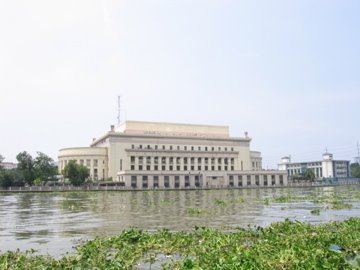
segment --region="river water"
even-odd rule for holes
[[[286,218],[313,223],[319,223],[345,219],[356,216],[360,217],[360,186],[340,186],[336,187],[302,188],[246,189],[216,190],[162,191],[133,191],[123,192],[115,191],[54,193],[0,193],[0,251],[35,249],[41,254],[48,254],[57,257],[73,251],[73,247],[85,240],[100,236],[114,235],[130,227],[135,227],[151,231],[163,228],[167,228],[171,230],[190,230],[197,226],[207,226],[220,228],[229,227],[266,226],[273,222],[281,221]],[[310,199],[319,196],[334,196],[341,195],[344,201],[352,205],[351,209],[333,210],[325,203],[317,203]],[[299,200],[281,203],[273,202],[272,198],[282,196],[307,196],[303,200]],[[315,208],[320,209],[320,215],[313,215],[310,211]],[[352,196],[348,194],[357,194],[357,198]]]

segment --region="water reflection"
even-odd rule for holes
[[[92,238],[99,235],[112,235],[130,227],[136,227],[148,230],[156,230],[162,228],[167,228],[171,230],[191,230],[196,226],[204,226],[219,227],[228,226],[232,227],[253,225],[264,226],[276,221],[280,221],[286,218],[315,223],[326,222],[332,220],[342,220],[352,216],[360,216],[360,209],[359,200],[349,197],[350,192],[360,194],[360,186],[345,187],[286,189],[242,189],[220,190],[158,191],[144,191],[122,192],[111,191],[105,192],[42,193],[0,194],[0,250],[21,248],[22,250],[32,248],[39,249],[41,253],[49,253],[53,255],[59,255],[71,250],[74,244],[81,238]],[[334,196],[337,195],[348,196],[353,206],[351,209],[339,210],[326,209],[318,215],[312,215],[309,211],[320,206],[313,200],[307,199],[283,203],[264,203],[264,199],[283,196]],[[324,210],[326,205],[320,205]]]

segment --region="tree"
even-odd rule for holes
[[[0,170],[3,169],[3,164],[2,164],[5,159],[1,154],[0,157]]]
[[[351,176],[356,178],[360,178],[360,164],[358,163],[352,163],[350,166],[351,172]]]
[[[63,175],[64,173],[65,178],[68,178],[72,185],[77,186],[79,186],[84,183],[89,176],[89,169],[83,165],[81,165],[77,164],[75,160],[70,160],[64,168]]]
[[[307,180],[309,180],[314,181],[315,177],[315,175],[314,171],[310,169],[306,169],[303,173],[304,178]]]
[[[17,169],[13,169],[9,170],[0,170],[0,185],[1,187],[18,186],[23,186],[24,184],[24,182],[22,180],[22,176],[19,174]]]
[[[54,164],[54,162],[52,158],[41,152],[37,152],[37,156],[34,161],[34,166],[36,180],[37,178],[39,182],[46,181],[50,178],[53,178],[57,173],[57,168]]]
[[[18,162],[17,168],[22,175],[23,178],[26,183],[31,185],[33,182],[35,178],[34,160],[33,159],[31,155],[25,151],[20,153],[16,156],[16,158]]]

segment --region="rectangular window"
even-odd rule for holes
[[[146,163],[149,164],[151,164],[151,157],[147,157],[146,159]]]
[[[285,184],[283,182],[283,175],[280,175],[279,178],[280,182],[280,186],[281,185]]]
[[[148,176],[143,176],[142,179],[142,187],[144,188],[148,188]]]
[[[159,170],[158,169],[158,165],[155,165],[154,168],[155,171]]]
[[[251,186],[251,176],[249,175],[247,175],[247,186]]]
[[[86,166],[89,167],[91,166],[91,161],[92,160],[88,159],[86,161]]]
[[[143,164],[143,157],[139,157],[138,159],[138,163],[141,164]]]
[[[231,171],[235,170],[234,169],[234,166],[231,166]]]
[[[159,158],[158,157],[154,157],[154,164],[158,164],[159,162]]]
[[[218,166],[218,170],[221,171],[221,166]]]
[[[199,145],[198,150],[201,151],[201,147]]]
[[[163,151],[164,150],[166,149],[164,144],[162,147]]]
[[[174,149],[173,148],[172,144],[171,146],[170,144],[170,150]]]
[[[225,166],[224,169],[226,172],[228,170],[228,166]]]
[[[239,175],[238,178],[238,186],[242,187],[243,185],[242,180],[242,176]]]
[[[194,171],[194,166],[192,164],[191,169],[191,171]]]
[[[164,186],[165,188],[169,188],[170,187],[169,176],[164,176]]]
[[[196,187],[200,187],[200,180],[198,175],[196,175],[195,178],[195,185]]]
[[[153,184],[154,188],[158,188],[159,186],[159,176],[153,176]]]
[[[135,163],[135,156],[131,156],[130,161],[131,159],[131,163]]]
[[[205,166],[205,171],[209,170],[208,169],[208,166]]]
[[[169,167],[170,172],[171,171],[173,170],[173,166],[171,164]]]
[[[163,157],[161,159],[162,164],[166,164],[166,159],[167,158]]]
[[[80,159],[80,165],[84,165],[84,160],[82,159]]]
[[[184,150],[186,151],[187,150],[187,146],[184,146]]]
[[[142,145],[139,145],[139,149],[142,149]]]
[[[229,177],[229,186],[232,187],[234,186],[234,177],[235,176],[231,175]]]
[[[120,171],[122,171],[122,159],[120,159]]]
[[[175,176],[175,188],[179,188],[180,186],[180,177],[179,176]]]
[[[180,171],[180,166],[175,167],[177,168],[177,171]]]
[[[215,166],[211,166],[211,170],[214,171],[215,170]]]
[[[151,170],[151,166],[149,165],[147,165],[146,168],[146,170],[150,171]]]
[[[132,188],[136,188],[137,186],[137,176],[131,176],[131,186]]]
[[[201,166],[198,166],[198,170],[201,171]]]
[[[158,148],[158,145],[155,145],[155,150],[159,149]]]
[[[187,166],[185,164],[184,169],[186,172],[187,170]]]
[[[131,149],[134,149],[136,147],[133,145],[131,145]]]
[[[276,183],[275,182],[275,175],[273,175],[271,176],[271,180],[273,187]]]
[[[166,170],[166,166],[164,165],[162,165],[162,170],[165,171]]]
[[[208,147],[205,147],[205,151],[208,151]]]
[[[98,161],[99,160],[95,159],[93,161],[93,166],[96,167],[98,166]]]
[[[185,177],[185,187],[190,187],[190,182],[189,177],[187,174]]]
[[[258,187],[259,185],[259,177],[257,174],[255,177],[255,183]]]
[[[135,166],[133,165],[131,165],[131,170],[135,170]]]
[[[139,170],[143,170],[143,166],[141,165],[139,165]]]
[[[191,145],[191,150],[194,151],[194,147],[192,146]]]

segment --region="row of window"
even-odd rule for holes
[[[138,187],[138,181],[142,180],[140,183],[142,188],[146,188],[150,187],[149,184],[149,177],[145,175],[140,177],[136,176],[131,176],[131,187],[134,188]],[[243,176],[239,175],[236,180],[237,182],[237,186],[241,187],[246,186],[252,186],[251,179],[251,175]],[[263,178],[263,182],[264,186],[276,186],[275,175],[268,176],[264,174]],[[170,187],[170,176],[165,175],[163,178],[163,185],[166,189]],[[153,176],[153,183],[152,188],[159,188],[159,176]],[[201,179],[199,175],[195,175],[194,182],[195,187],[201,187]],[[176,188],[180,188],[180,176],[174,176],[174,181],[173,186]],[[228,186],[233,187],[235,186],[235,176],[229,176]],[[185,175],[184,178],[184,187],[190,187],[190,176]],[[257,174],[255,177],[255,186],[260,186],[259,176]],[[284,184],[284,179],[281,174],[279,177],[279,184],[282,185]]]
[[[161,161],[162,164],[167,164],[167,160],[169,164],[177,163],[178,164],[182,163],[185,164],[191,163],[189,164],[195,164],[195,160],[199,164],[205,163],[206,164],[210,164],[214,165],[217,160],[218,165],[219,164],[223,164],[227,165],[229,164],[234,165],[236,159],[232,158],[215,158],[203,157],[205,158],[197,157],[199,158],[191,157],[192,158],[184,157],[153,157],[147,156],[149,157],[138,156],[140,157],[131,156],[130,159],[131,164],[135,163],[137,157],[138,164],[142,165],[143,163],[150,164],[152,163],[157,164]]]
[[[203,146],[205,147],[199,146],[185,146],[165,145],[140,145],[142,144],[135,146],[135,144],[131,145],[131,149],[139,149],[158,150],[175,150],[190,151],[188,150],[195,151],[228,151],[227,147]],[[233,146],[232,148],[231,146],[230,151],[234,151],[234,150]]]
[[[188,166],[186,165],[180,166],[182,165],[175,165],[177,166],[170,165],[168,166],[164,165],[158,166],[160,165],[152,165],[154,166],[148,165],[131,165],[130,169],[133,170],[137,170],[141,171],[143,170],[150,171],[154,170],[155,171],[161,170],[163,171],[167,170],[172,171],[176,170],[177,171],[189,171],[187,170],[193,171],[197,170],[198,171],[203,171],[201,170],[208,171],[227,171],[229,170],[234,171],[235,169],[233,165],[229,166],[209,166],[205,165],[205,166],[200,165],[196,166],[192,165]]]
[[[84,165],[88,167],[91,167],[91,160],[92,162],[93,167],[97,167],[99,163],[98,159],[92,159],[94,160],[89,159],[83,160],[85,159],[80,159],[78,160],[74,159],[75,162],[81,164],[79,165]],[[65,161],[60,161],[61,163],[61,167],[65,167],[67,165],[68,161],[69,160],[63,160]],[[104,160],[103,163],[105,162]]]

